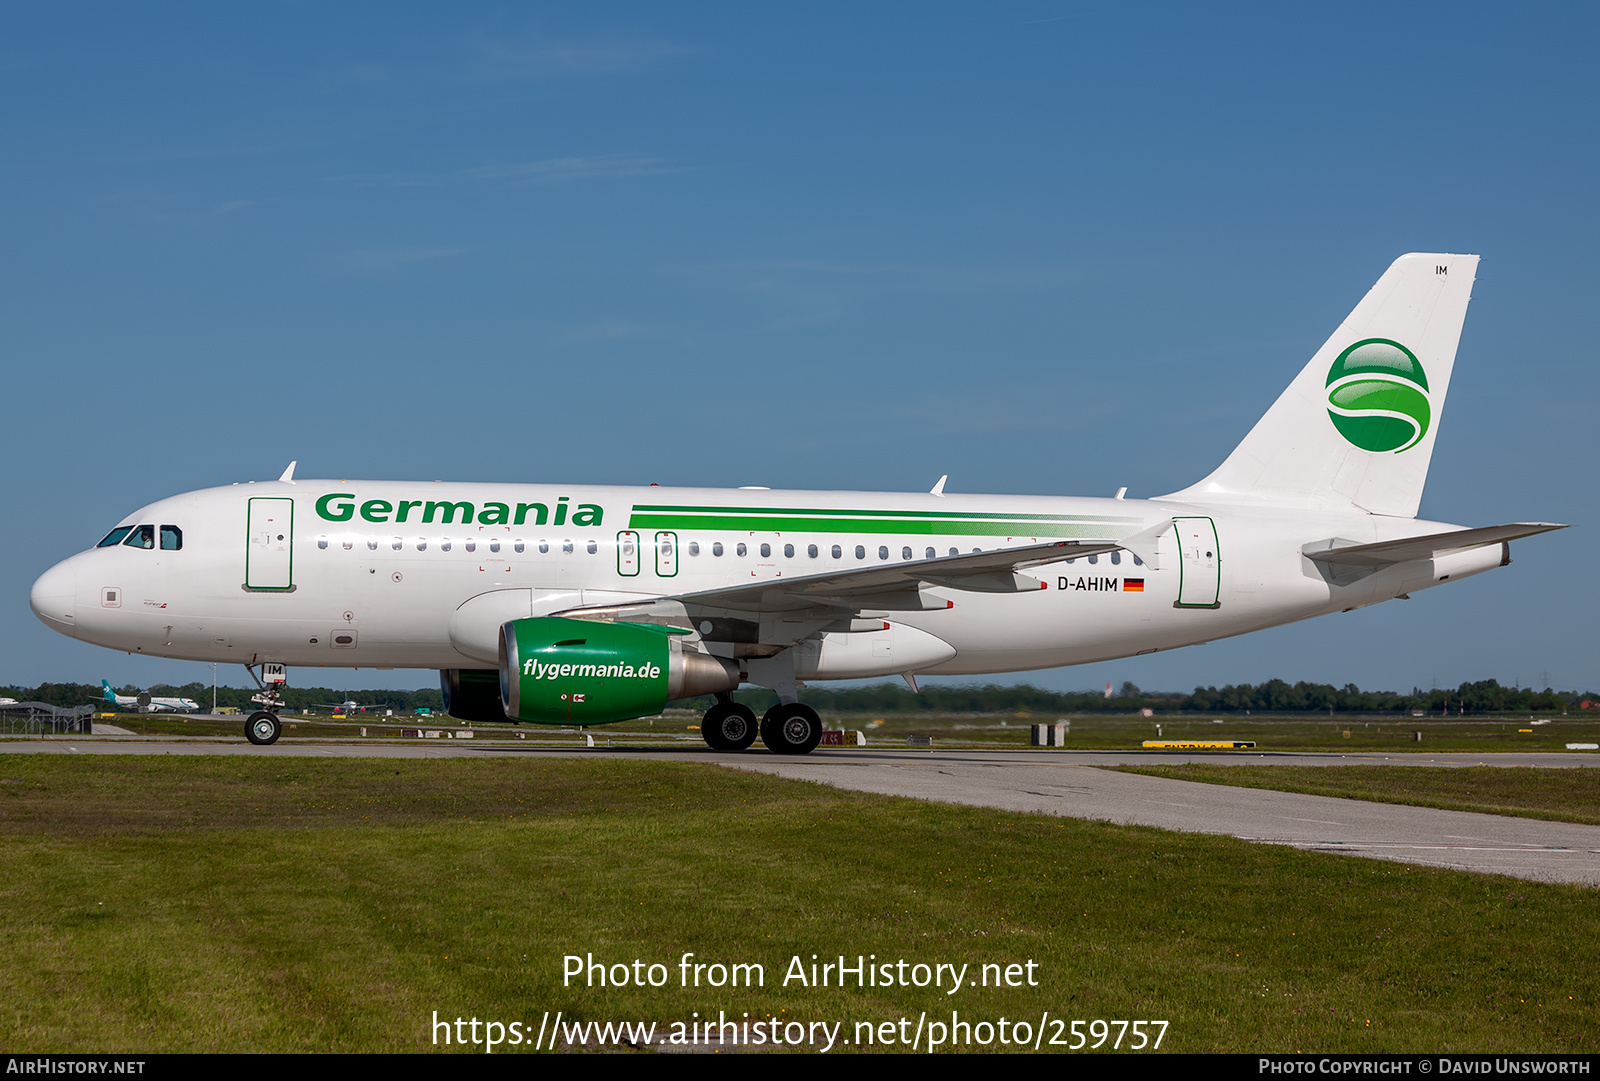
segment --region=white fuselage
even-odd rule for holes
[[[1502,562],[1499,547],[1389,566],[1347,584],[1334,584],[1301,550],[1331,539],[1359,545],[1457,528],[1413,519],[1285,506],[1205,505],[1191,501],[920,494],[381,482],[297,481],[236,485],[163,499],[124,519],[126,526],[174,527],[177,547],[112,544],[77,554],[48,571],[33,588],[33,607],[48,626],[77,639],[128,652],[199,661],[380,668],[494,668],[493,632],[504,619],[929,558],[1057,540],[1118,541],[1166,520],[1176,520],[1147,562],[1123,551],[1028,569],[1046,588],[1001,594],[927,585],[922,592],[951,606],[921,611],[864,612],[891,625],[874,636],[809,629],[811,654],[800,675],[822,680],[903,673],[962,675],[1026,670],[1099,661],[1193,644],[1364,605],[1486,570]],[[762,623],[762,634],[783,647],[782,628]],[[1185,547],[1184,524],[1197,523],[1192,550]]]

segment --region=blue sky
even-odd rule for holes
[[[1561,520],[1579,528],[1515,544],[1515,566],[1411,600],[1170,654],[1034,675],[1040,685],[1070,689],[1129,679],[1152,689],[1283,678],[1397,689],[1483,678],[1596,689],[1596,573],[1583,553],[1596,524],[1594,300],[1597,9],[1587,5],[677,5],[385,5],[12,5],[0,12],[0,276],[0,349],[7,392],[6,525],[0,536],[0,682],[209,680],[210,666],[116,655],[54,635],[27,608],[31,580],[145,502],[189,489],[277,476],[291,458],[307,476],[924,490],[945,472],[952,492],[1155,495],[1188,485],[1220,461],[1395,256],[1414,249],[1484,256],[1421,514],[1466,525]],[[431,673],[296,672],[295,683],[421,687]]]

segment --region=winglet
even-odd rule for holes
[[[930,490],[930,494],[940,497],[944,496],[944,487],[948,479],[948,474],[941,476],[935,486]]]
[[[281,482],[294,483],[293,475],[298,461],[291,461],[283,473],[278,479]]]

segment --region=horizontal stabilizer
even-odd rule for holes
[[[1545,523],[1513,523],[1504,525],[1454,531],[1396,540],[1331,548],[1319,551],[1304,551],[1306,557],[1319,563],[1366,567],[1378,567],[1417,560],[1432,559],[1443,555],[1505,542],[1567,527],[1566,525]]]

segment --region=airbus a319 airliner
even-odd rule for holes
[[[1476,255],[1410,254],[1397,259],[1221,466],[1194,486],[1154,499],[989,496],[920,494],[295,480],[293,463],[280,480],[205,490],[163,499],[128,516],[96,546],[49,569],[32,587],[31,607],[52,630],[113,649],[196,661],[245,663],[254,677],[292,665],[440,669],[449,714],[461,719],[587,726],[656,714],[670,700],[714,694],[701,731],[711,748],[743,751],[759,737],[772,752],[803,755],[820,743],[821,719],[796,696],[801,681],[887,676],[988,674],[1085,663],[1187,646],[1403,596],[1508,564],[1510,540],[1562,527],[1538,522],[1470,528],[1416,519],[1477,264]],[[278,739],[279,683],[267,679],[246,733],[259,745]],[[730,695],[745,682],[774,690],[780,701],[760,719]]]

